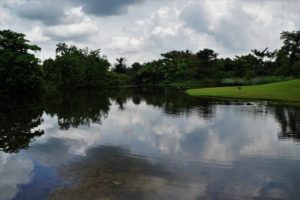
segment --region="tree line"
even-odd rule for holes
[[[168,84],[180,82],[200,82],[216,84],[220,84],[223,79],[228,78],[237,77],[249,80],[254,77],[278,76],[285,77],[291,76],[296,77],[300,77],[300,31],[285,31],[281,33],[280,38],[283,44],[279,49],[273,51],[266,48],[262,50],[255,49],[245,55],[236,56],[233,58],[218,58],[219,54],[213,50],[207,48],[194,52],[188,50],[182,51],[173,51],[162,53],[159,59],[144,63],[135,62],[130,67],[126,63],[126,59],[122,57],[116,59],[116,63],[111,64],[105,55],[102,55],[99,49],[91,50],[87,48],[79,48],[73,45],[69,45],[62,43],[56,44],[56,57],[47,59],[42,63],[33,53],[41,50],[41,48],[32,44],[26,39],[24,34],[14,32],[10,30],[0,30],[0,89],[1,93],[11,93],[48,90],[62,88],[88,88],[123,85],[145,85]]]

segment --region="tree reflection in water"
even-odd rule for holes
[[[276,119],[279,123],[281,127],[281,132],[279,132],[279,138],[283,138],[282,139],[286,138],[290,138],[294,139],[298,141],[300,140],[300,110],[299,108],[285,107],[281,106],[277,106],[273,108],[274,115]]]
[[[78,91],[59,92],[49,95],[40,97],[2,98],[0,102],[0,148],[3,160],[15,162],[24,159],[28,165],[28,175],[32,171],[36,173],[32,160],[51,169],[59,170],[60,175],[71,182],[71,184],[53,191],[51,197],[55,199],[88,199],[94,197],[132,199],[189,199],[214,197],[223,198],[225,194],[229,198],[234,195],[231,191],[237,191],[237,195],[253,196],[254,189],[257,196],[268,197],[269,192],[280,192],[285,195],[298,196],[297,190],[294,195],[290,191],[299,179],[295,172],[299,165],[297,159],[276,159],[288,157],[284,152],[294,158],[299,158],[295,155],[286,152],[297,152],[297,145],[293,145],[295,141],[289,141],[293,151],[283,151],[278,144],[278,139],[292,138],[299,141],[300,109],[292,107],[267,105],[263,103],[251,103],[210,100],[192,97],[171,88],[112,88],[108,90]],[[17,179],[12,188],[31,179]],[[24,163],[9,173],[14,174],[17,170],[23,173]],[[31,148],[19,154],[10,154],[29,147]],[[33,139],[44,134],[45,137],[32,143]],[[12,168],[4,166],[2,161],[2,166],[7,170]],[[265,176],[276,180],[265,180]],[[25,193],[17,193],[23,198]],[[3,171],[2,175],[6,175],[8,171]],[[3,181],[5,187],[10,184]],[[257,169],[256,163],[262,165]],[[220,169],[221,165],[229,167]],[[275,137],[278,130],[278,138]],[[259,171],[263,171],[263,177]],[[27,193],[31,193],[30,188]]]
[[[107,117],[109,111],[110,103],[109,98],[105,92],[97,91],[85,91],[78,91],[60,92],[56,93],[45,99],[44,103],[44,107],[46,114],[55,115],[57,116],[59,125],[62,130],[67,130],[71,127],[75,128],[81,125],[89,125],[92,123],[102,124],[102,119]]]
[[[212,118],[216,109],[215,105],[224,104],[231,104],[231,101],[217,101],[191,97],[183,93],[170,88],[115,88],[107,90],[82,91],[84,90],[57,92],[46,97],[32,97],[14,98],[2,97],[0,103],[0,150],[11,153],[29,146],[31,139],[44,133],[39,127],[41,125],[43,112],[52,116],[57,116],[60,129],[67,130],[72,127],[75,128],[82,125],[88,126],[92,123],[102,124],[102,120],[109,116],[109,111],[112,101],[118,104],[121,110],[126,109],[126,104],[130,99],[134,104],[139,105],[141,101],[145,101],[147,105],[151,105],[155,107],[161,108],[166,115],[188,115],[193,112],[204,118]],[[300,136],[300,110],[292,107],[274,106],[269,106],[268,108],[279,123],[282,131],[278,134],[280,138],[291,138],[299,140]]]
[[[37,128],[41,123],[42,121],[43,107],[39,98],[27,97],[21,97],[16,98],[12,97],[10,98],[6,97],[2,97],[0,103],[0,150],[8,153],[12,153],[16,152],[20,149],[28,148],[29,145],[32,138],[42,135],[44,131]]]

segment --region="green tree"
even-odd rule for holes
[[[131,67],[131,71],[136,72],[143,66],[139,63],[137,62],[136,62],[132,64]]]
[[[49,85],[63,87],[73,87],[77,88],[84,87],[97,87],[106,85],[107,72],[110,65],[105,56],[100,56],[100,49],[94,50],[89,50],[88,48],[80,49],[75,46],[69,46],[64,43],[58,43],[56,50],[56,56],[55,60],[49,59],[45,60],[43,64],[43,68],[45,73],[45,78],[48,84]]]
[[[198,65],[197,69],[197,73],[198,77],[205,78],[208,76],[212,75],[215,66],[214,66],[217,60],[218,52],[217,54],[214,50],[208,49],[204,49],[197,52],[196,55],[200,62]]]
[[[127,68],[125,63],[126,61],[126,59],[122,57],[116,59],[117,62],[114,66],[114,67],[113,71],[117,73],[125,73],[127,72]]]
[[[296,62],[300,60],[300,31],[293,31],[291,32],[285,31],[281,33],[281,35],[280,39],[283,40],[283,45],[281,49],[281,50],[285,52],[285,54],[289,57],[290,61],[290,64],[293,65],[295,61]]]
[[[241,77],[246,76],[247,79],[251,79],[259,69],[260,64],[260,60],[253,55],[249,53],[248,55],[236,56],[234,60],[235,67],[234,70],[234,76],[238,76]]]
[[[277,50],[273,51],[268,51],[268,47],[262,51],[256,50],[258,49],[251,50],[251,51],[256,58],[257,58],[256,69],[252,70],[255,75],[261,76],[270,75],[274,72],[274,64],[273,60],[276,56],[277,52]]]
[[[5,92],[27,92],[41,90],[43,85],[42,75],[43,76],[41,65],[40,67],[39,63],[39,59],[34,56],[33,52],[42,50],[36,45],[29,44],[29,40],[25,40],[25,35],[21,33],[17,33],[9,30],[2,30],[0,33],[0,91]]]
[[[162,64],[160,60],[156,61],[154,61],[143,64],[143,65],[139,71],[137,72],[136,83],[141,84],[149,84],[153,85],[158,83],[163,80],[164,80],[163,74],[161,70],[159,68]]]

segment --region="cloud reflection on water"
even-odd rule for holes
[[[37,112],[42,118],[38,126],[27,130],[43,130],[44,134],[32,140],[25,141],[31,147],[16,154],[0,153],[0,184],[1,198],[11,199],[15,196],[20,185],[35,181],[31,177],[35,171],[33,163],[57,170],[61,176],[75,184],[78,191],[65,187],[54,191],[53,197],[62,190],[72,196],[83,188],[88,184],[91,188],[91,197],[97,194],[97,190],[104,184],[108,192],[122,181],[122,189],[119,194],[133,195],[138,193],[141,197],[150,199],[163,197],[176,199],[209,198],[271,197],[286,198],[299,196],[297,191],[293,191],[300,175],[296,173],[300,160],[300,146],[297,141],[297,135],[299,120],[299,111],[295,108],[274,107],[256,103],[250,105],[242,104],[219,103],[211,104],[180,94],[174,96],[165,90],[166,96],[143,93],[132,94],[122,90],[123,94],[113,95],[109,98],[104,94],[74,96],[70,95],[57,101],[47,102],[44,113]],[[112,185],[105,185],[104,178],[111,178],[102,170],[110,170],[116,163],[125,168],[116,170],[122,180],[112,180]],[[114,150],[118,152],[119,160],[112,161],[102,156],[115,157]],[[4,175],[9,176],[11,181],[1,181]],[[142,163],[137,173],[131,169]],[[127,178],[130,173],[137,178],[133,180]],[[97,178],[102,180],[97,183]],[[66,175],[65,171],[71,172]],[[130,165],[126,166],[127,161]]]
[[[21,184],[26,184],[30,182],[31,182],[33,169],[34,167],[32,161],[25,158],[21,158],[18,156],[14,154],[9,155],[2,152],[0,152],[0,199],[3,200],[9,200],[15,197],[19,190],[18,191],[18,186]]]

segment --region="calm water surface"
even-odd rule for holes
[[[119,89],[115,91],[80,91],[56,94],[51,97],[36,98],[4,99],[0,100],[0,200],[18,199],[27,200],[39,199],[85,199],[219,199],[300,199],[300,108],[269,105],[265,102],[219,102],[190,97],[173,89]]]

